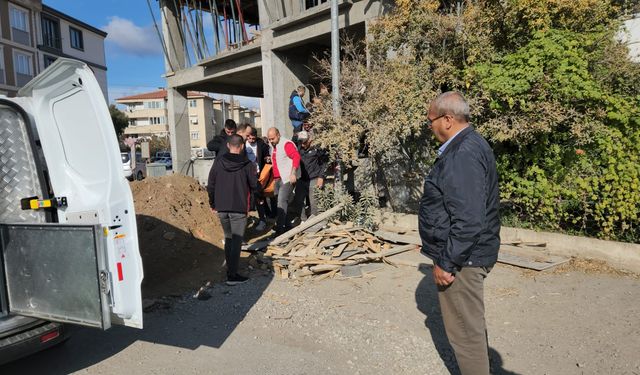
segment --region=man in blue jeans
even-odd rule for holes
[[[247,219],[250,193],[260,193],[261,189],[257,179],[256,168],[243,151],[245,142],[243,138],[236,133],[228,137],[227,147],[229,151],[216,160],[210,171],[207,188],[212,212],[217,214],[224,232],[225,240],[224,250],[227,267],[227,285],[234,285],[245,282],[249,279],[238,273],[240,255]]]
[[[296,134],[302,130],[303,122],[311,115],[305,106],[303,98],[306,91],[305,86],[300,85],[302,86],[298,86],[296,90],[292,91],[289,102],[289,117],[291,121],[293,128],[293,133]]]

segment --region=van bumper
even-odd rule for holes
[[[49,322],[43,322],[43,324],[1,339],[0,340],[0,365],[10,362],[48,348],[56,345],[66,340],[70,336],[64,324]]]

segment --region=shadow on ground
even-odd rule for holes
[[[460,375],[454,352],[447,339],[440,309],[437,292],[437,288],[433,280],[432,273],[432,266],[423,263],[418,269],[425,275],[420,282],[415,293],[415,296],[418,309],[426,316],[425,324],[431,334],[432,340],[440,357],[451,375]],[[503,359],[499,352],[489,346],[489,355],[491,366],[491,373],[495,375],[519,375],[503,368]]]
[[[115,355],[139,341],[174,347],[178,350],[195,350],[202,346],[220,348],[259,299],[272,280],[272,273],[267,270],[248,270],[248,258],[241,259],[241,271],[250,275],[250,281],[244,284],[232,287],[219,282],[215,283],[208,289],[211,299],[199,300],[192,297],[199,287],[208,281],[222,279],[218,276],[225,273],[223,266],[224,254],[222,249],[157,219],[139,216],[139,230],[158,230],[158,234],[172,232],[169,240],[154,242],[153,246],[140,242],[145,272],[145,281],[143,285],[143,298],[153,298],[145,310],[143,330],[117,326],[105,331],[82,327],[69,326],[72,332],[71,337],[66,343],[0,367],[0,375],[41,373],[52,374],[66,374],[84,369]],[[169,293],[158,298],[160,292]]]

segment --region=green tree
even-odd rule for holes
[[[373,160],[370,173],[386,175],[386,180],[419,186],[436,144],[423,124],[430,100],[444,90],[461,90],[470,101],[474,126],[493,144],[500,172],[503,216],[508,224],[575,232],[606,238],[640,241],[640,65],[629,61],[627,47],[616,40],[621,23],[638,7],[636,0],[487,0],[467,1],[439,0],[397,0],[395,10],[371,25],[372,39],[366,47],[369,54],[350,52],[348,43],[343,53],[342,69],[346,77],[341,85],[343,118],[332,119],[330,100],[325,100],[313,116],[322,131],[320,142],[348,161],[355,162],[359,143],[354,141],[363,137]],[[328,81],[327,59],[321,58],[319,76]]]
[[[111,117],[117,136],[119,137],[123,134],[124,130],[128,125],[128,118],[126,114],[118,109],[114,104],[109,105],[109,110]]]

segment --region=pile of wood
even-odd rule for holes
[[[391,244],[365,228],[355,226],[351,223],[342,224],[333,223],[320,230],[309,229],[300,232],[285,240],[275,241],[268,245],[265,255],[271,257],[275,273],[282,278],[302,278],[314,276],[318,279],[330,278],[337,274],[346,277],[358,277],[377,270],[383,267],[384,263],[395,264],[389,258],[401,253],[416,249],[416,245],[399,245]]]

